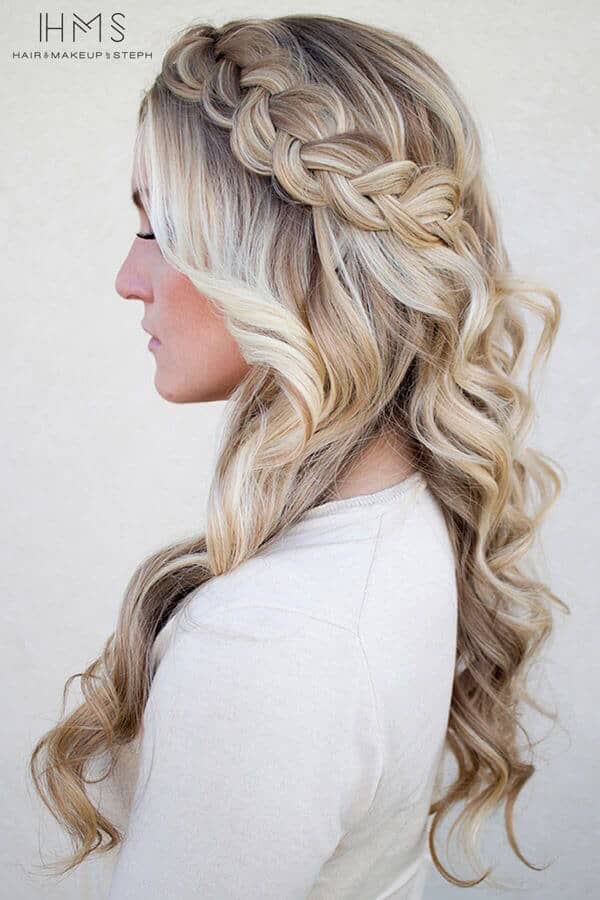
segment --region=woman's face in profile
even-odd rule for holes
[[[115,290],[124,299],[142,300],[144,306],[142,325],[156,340],[150,349],[156,361],[155,386],[162,398],[178,403],[226,400],[250,367],[242,357],[237,343],[226,327],[222,316],[208,298],[200,293],[188,278],[166,262],[154,237],[147,238],[136,237],[116,277]],[[140,217],[140,233],[152,235],[151,225],[137,195],[133,195]]]

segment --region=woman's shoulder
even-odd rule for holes
[[[157,638],[156,651],[160,657],[176,629],[222,624],[240,631],[274,637],[292,631],[300,625],[302,619],[310,619],[358,633],[359,620],[367,596],[392,592],[401,603],[402,594],[411,591],[411,582],[429,580],[433,572],[447,581],[453,568],[452,551],[439,504],[420,477],[401,491],[396,486],[373,495],[327,504],[320,508],[229,572],[212,578],[192,592]]]
[[[314,616],[298,605],[289,602],[290,593],[273,597],[273,577],[266,579],[266,568],[258,566],[252,592],[236,577],[229,577],[208,589],[202,603],[199,591],[168,624],[172,626],[163,643],[148,702],[148,722],[163,716],[166,730],[176,703],[190,716],[200,706],[205,724],[222,714],[260,725],[264,718],[281,723],[283,734],[313,719],[326,725],[334,739],[351,743],[352,723],[357,716],[376,725],[369,681],[363,658],[363,649],[357,634],[327,618],[326,614]],[[342,721],[337,710],[341,698],[347,720]],[[259,583],[271,592],[266,596],[257,593]],[[375,742],[369,752],[379,753]]]
[[[319,602],[319,598],[326,590],[315,581],[315,573],[303,571],[297,560],[290,559],[284,553],[273,553],[268,556],[261,554],[249,558],[232,570],[209,580],[190,594],[159,634],[154,645],[155,667],[161,662],[167,652],[186,652],[195,652],[193,646],[211,639],[222,641],[240,639],[259,641],[286,641],[313,632],[312,641],[315,646],[326,640],[329,629],[337,624],[337,615],[329,616],[325,604]]]

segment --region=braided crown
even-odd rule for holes
[[[182,100],[200,103],[206,115],[219,126],[230,131],[230,146],[237,159],[251,171],[275,179],[287,199],[313,207],[327,207],[356,227],[370,231],[395,231],[416,247],[449,240],[462,212],[460,183],[451,169],[442,166],[422,167],[408,159],[394,159],[383,138],[358,128],[348,104],[331,85],[311,82],[301,62],[279,46],[274,46],[268,33],[246,21],[242,30],[233,23],[221,30],[205,25],[191,27],[166,51],[159,78],[169,91]]]

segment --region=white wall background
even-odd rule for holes
[[[330,2],[189,2],[92,3],[74,7],[82,14],[126,12],[129,50],[152,50],[148,61],[55,61],[12,59],[13,50],[37,49],[38,10],[70,16],[71,6],[4,3],[1,67],[3,94],[3,201],[2,398],[4,497],[2,523],[1,773],[3,785],[0,898],[80,900],[74,878],[46,883],[29,872],[58,842],[55,825],[26,784],[26,767],[34,741],[56,721],[64,681],[93,661],[113,627],[126,581],[141,558],[168,541],[201,529],[223,404],[177,406],[164,402],[153,388],[154,361],[140,327],[142,304],[123,303],[114,290],[114,279],[138,224],[128,195],[135,116],[142,89],[150,83],[174,30],[200,16],[217,25],[238,16],[314,12],[342,15],[401,30],[435,56],[457,82],[481,126],[494,193],[499,197],[505,238],[516,269],[548,283],[563,301],[563,321],[539,399],[539,422],[532,442],[562,463],[569,483],[543,532],[545,574],[572,609],[571,619],[558,618],[557,636],[545,654],[544,692],[560,719],[539,748],[539,771],[518,800],[516,832],[527,858],[550,867],[540,874],[523,867],[506,847],[500,817],[489,827],[482,844],[484,856],[513,887],[500,896],[576,900],[598,890],[598,610],[598,346],[600,298],[598,288],[599,17],[593,0],[493,0]],[[425,894],[433,900],[458,896],[458,890],[432,872]],[[486,885],[472,890],[483,899],[499,895]]]

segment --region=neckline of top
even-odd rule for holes
[[[325,516],[336,512],[359,507],[365,507],[392,501],[404,494],[417,485],[425,482],[423,474],[418,470],[400,481],[389,486],[371,493],[356,495],[335,500],[326,501],[307,510],[299,521]]]

